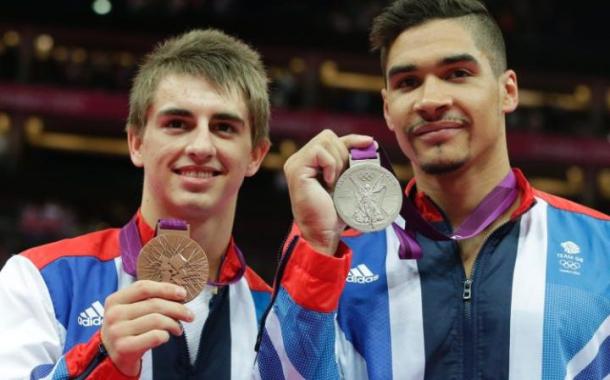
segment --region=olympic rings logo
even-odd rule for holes
[[[581,268],[581,264],[578,262],[573,261],[571,260],[561,259],[559,262],[560,265],[564,268],[570,270],[577,270]]]
[[[372,181],[374,177],[374,173],[373,173],[366,171],[360,175],[359,178],[361,181],[366,182]]]

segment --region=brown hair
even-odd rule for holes
[[[143,61],[136,76],[130,94],[130,108],[127,126],[139,134],[143,133],[146,123],[147,111],[153,102],[157,87],[162,78],[170,74],[184,74],[203,77],[220,90],[227,93],[237,90],[244,97],[252,128],[252,140],[255,145],[263,139],[269,139],[269,108],[268,81],[260,55],[243,41],[214,29],[205,30],[194,30],[162,42]]]

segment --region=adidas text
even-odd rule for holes
[[[78,324],[84,327],[98,326],[102,326],[103,319],[104,309],[102,305],[99,301],[96,301],[88,308],[84,311],[80,313],[77,319]]]
[[[364,264],[361,264],[356,267],[351,269],[347,277],[346,281],[351,283],[364,284],[373,282],[379,279],[379,275],[372,273],[368,267]]]

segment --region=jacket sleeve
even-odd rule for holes
[[[296,234],[287,240],[288,246],[284,253],[285,267],[278,270],[278,275],[282,279],[276,279],[273,304],[265,322],[256,365],[256,376],[265,379],[336,379],[340,377],[335,350],[335,318],[340,296],[343,290],[351,259],[351,250],[342,242],[334,258],[317,252],[305,241]]]
[[[29,259],[18,254],[9,259],[0,272],[0,334],[0,371],[3,379],[51,379],[55,380],[80,378],[95,379],[137,379],[122,375],[100,348],[99,332],[93,335],[89,342],[77,345],[62,355],[66,335],[64,327],[56,320],[51,296],[39,271]]]

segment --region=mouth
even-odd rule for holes
[[[446,131],[456,130],[464,128],[466,122],[463,120],[452,119],[450,120],[442,120],[431,122],[421,122],[410,128],[412,136],[418,137],[430,134],[437,134]]]
[[[220,175],[221,171],[212,168],[198,167],[186,167],[182,168],[174,169],[173,172],[178,175],[189,178],[200,179],[206,179],[214,177]]]

